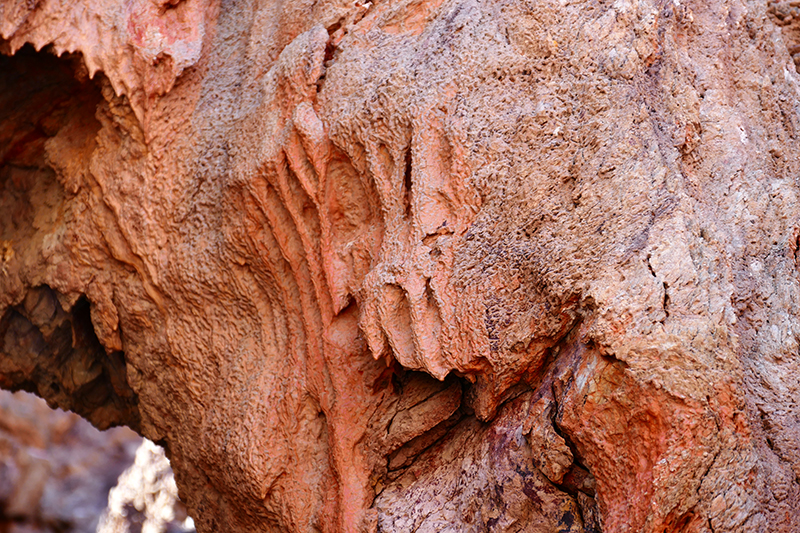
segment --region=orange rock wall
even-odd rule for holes
[[[342,2],[88,0],[72,4],[47,0],[0,5],[0,154],[2,270],[0,277],[0,386],[31,390],[104,426],[126,424],[166,447],[198,531],[714,531],[793,531],[798,528],[797,367],[797,277],[800,78],[792,61],[791,6],[754,0],[672,1],[473,0]]]

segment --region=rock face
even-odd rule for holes
[[[749,0],[454,0],[346,1],[88,0],[74,2],[6,0],[0,7],[0,260],[0,387],[29,390],[104,427],[125,424],[166,447],[198,531],[534,531],[673,532],[796,531],[800,526],[800,408],[798,404],[800,125],[800,79],[791,56],[798,44],[793,3]]]

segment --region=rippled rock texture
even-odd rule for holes
[[[798,287],[800,78],[790,55],[796,52],[795,3],[748,0],[346,0],[85,0],[77,2],[5,0],[0,7],[0,296],[0,387],[29,390],[104,427],[126,424],[166,448],[198,531],[518,531],[673,532],[796,531],[800,526]]]

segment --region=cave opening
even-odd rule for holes
[[[57,259],[50,262],[45,275],[30,266],[44,262],[55,247],[75,237],[64,229],[78,217],[88,215],[68,201],[79,194],[89,195],[89,162],[101,124],[97,115],[104,101],[103,90],[108,83],[101,74],[91,80],[80,53],[56,56],[48,46],[39,52],[28,44],[9,56],[9,44],[0,40],[0,296],[0,390],[0,414],[0,533],[41,532],[136,532],[144,530],[175,533],[194,532],[194,526],[178,496],[171,467],[163,449],[136,434],[141,422],[137,395],[128,384],[123,332],[118,329],[119,341],[110,343],[99,332],[95,304],[85,290],[71,290],[58,272],[67,266]]]
[[[85,294],[64,292],[60,259],[51,259],[45,279],[30,265],[46,262],[53,249],[72,237],[66,230],[69,221],[85,215],[66,200],[78,193],[81,184],[68,183],[67,174],[84,175],[100,124],[95,115],[103,99],[100,76],[91,80],[79,54],[63,54],[59,58],[48,48],[38,51],[28,44],[11,56],[0,55],[0,292],[5,300],[0,302],[0,387],[12,390],[25,390],[40,395],[51,405],[76,412],[101,429],[124,424],[137,431],[140,423],[137,395],[128,387],[125,354],[117,345],[107,349],[100,341],[92,321],[92,305]],[[63,165],[74,165],[82,170],[64,171]],[[8,51],[8,43],[0,43],[0,51]]]
[[[51,409],[40,397],[21,391],[15,393],[0,390],[0,533],[139,533],[146,530],[155,533],[194,533],[194,524],[178,494],[173,472],[163,449],[127,428],[121,427],[100,431],[78,415],[58,409]]]

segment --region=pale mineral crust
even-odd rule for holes
[[[99,518],[99,523],[93,533],[194,533],[193,521],[187,517],[185,509],[178,497],[174,476],[163,449],[143,438],[135,454],[135,460],[118,478],[116,486],[107,493],[107,507]]]
[[[723,532],[800,531],[798,238],[800,234],[800,79],[791,56],[800,50],[794,3],[747,0],[297,0],[82,0],[3,0],[0,9],[0,236],[0,387],[30,390],[105,427],[124,423],[166,448],[198,531],[297,532],[424,531]]]

